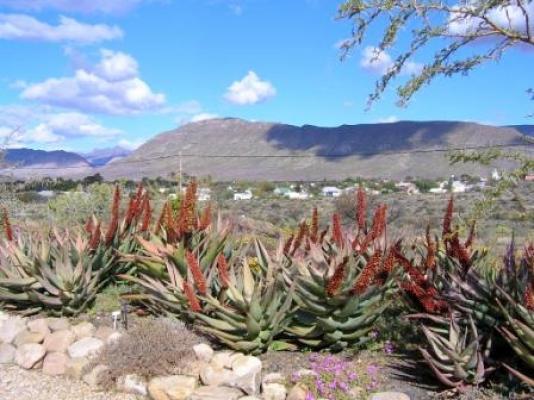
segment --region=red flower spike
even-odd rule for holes
[[[150,223],[151,217],[151,212],[150,200],[147,192],[147,194],[144,197],[143,201],[142,214],[143,217],[140,230],[141,232],[145,232],[149,230]]]
[[[190,307],[193,312],[202,312],[202,309],[199,301],[195,294],[193,289],[189,283],[185,281],[184,280],[183,286],[183,290],[186,297],[188,301]]]
[[[117,185],[115,188],[112,205],[111,216],[111,220],[110,224],[106,233],[105,240],[106,245],[110,245],[114,238],[118,228],[119,215],[120,197],[120,190]]]
[[[339,214],[335,213],[333,216],[332,223],[332,236],[334,241],[340,249],[343,245],[343,236],[341,226],[340,218]]]
[[[101,226],[99,221],[91,234],[91,237],[89,243],[89,247],[91,250],[95,250],[98,246],[100,244],[101,232]]]
[[[318,237],[318,228],[319,230],[318,221],[318,210],[315,206],[312,213],[312,217],[310,231],[310,241],[313,243],[317,243]]]
[[[218,275],[220,280],[221,286],[226,289],[229,285],[230,281],[228,273],[229,268],[225,257],[224,254],[220,253],[217,259],[217,263]]]
[[[454,207],[454,198],[451,194],[444,217],[443,222],[443,232],[442,232],[444,239],[452,232],[452,222]]]
[[[328,282],[326,288],[326,292],[329,297],[333,297],[338,291],[342,284],[345,277],[345,273],[346,265],[348,260],[346,257],[341,264],[335,270],[334,274]]]
[[[8,241],[13,241],[13,232],[9,218],[8,213],[6,208],[4,206],[3,213],[3,222],[5,234]]]
[[[186,258],[187,264],[191,272],[196,286],[198,290],[202,295],[206,295],[207,291],[207,286],[206,281],[200,267],[199,263],[197,259],[193,253],[187,250],[186,254]]]
[[[301,245],[303,240],[305,239],[308,234],[308,226],[305,221],[304,221],[300,224],[298,233],[293,243],[293,248],[291,254],[293,254],[299,249]]]
[[[204,209],[200,218],[199,226],[198,229],[202,231],[208,228],[211,224],[211,203],[204,208]]]
[[[366,265],[361,272],[356,281],[352,290],[353,294],[359,295],[363,293],[368,287],[375,278],[380,271],[381,252],[377,249],[368,261]]]
[[[358,226],[358,230],[361,232],[366,232],[366,223],[367,203],[366,194],[361,184],[357,192],[356,218]]]

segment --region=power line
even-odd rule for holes
[[[533,151],[526,148],[534,144],[529,142],[522,143],[475,146],[468,146],[453,148],[421,149],[381,151],[363,151],[347,154],[284,154],[278,155],[274,154],[270,155],[242,154],[229,155],[219,154],[186,154],[182,153],[150,157],[134,159],[119,160],[108,165],[113,166],[143,163],[158,160],[175,158],[180,159],[180,158],[221,159],[231,158],[240,159],[274,158],[279,159],[292,158],[296,159],[301,158],[345,158],[353,156],[391,155],[402,154],[435,153],[444,153],[454,151],[463,151],[502,148],[524,147],[527,152]],[[16,170],[52,170],[75,169],[84,169],[84,166],[43,167],[24,167],[19,167],[5,168]]]

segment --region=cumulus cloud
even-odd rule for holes
[[[73,42],[83,44],[88,44],[120,38],[124,35],[120,27],[101,24],[88,24],[80,22],[72,18],[61,16],[57,25],[51,25],[41,21],[31,16],[19,14],[4,14],[0,13],[0,39],[15,40],[26,40],[52,42]]]
[[[77,69],[72,77],[51,78],[39,83],[30,84],[20,93],[23,99],[40,101],[45,104],[78,110],[78,111],[120,115],[124,115],[160,109],[165,104],[165,96],[161,93],[156,93],[139,77],[138,64],[132,57],[124,53],[107,50],[101,50],[101,59],[97,66]]]
[[[379,48],[371,46],[366,46],[362,53],[362,57],[360,61],[360,66],[365,70],[382,75],[390,71],[394,64],[394,61],[390,55],[385,51],[381,51]],[[422,64],[410,61],[405,63],[401,71],[401,74],[406,75],[410,75],[420,73],[423,67]]]
[[[249,71],[245,77],[239,81],[236,81],[231,84],[224,96],[225,99],[234,104],[241,105],[250,105],[260,103],[268,100],[272,98],[276,95],[276,89],[270,82],[261,80],[259,76],[253,71]]]
[[[146,142],[146,139],[136,139],[134,140],[122,139],[117,142],[118,146],[131,151],[135,150],[139,147]]]
[[[56,143],[70,139],[87,138],[111,138],[123,134],[122,130],[105,127],[92,117],[78,112],[60,112],[46,107],[6,106],[0,106],[0,140],[4,140],[9,147],[23,147],[31,144]]]
[[[212,119],[219,118],[219,115],[212,113],[198,113],[200,114],[193,115],[189,120],[189,122],[198,122]]]
[[[496,7],[488,11],[486,15],[489,21],[503,29],[518,32],[525,34],[527,31],[527,19],[522,9],[516,4]],[[453,12],[449,15],[448,28],[450,34],[462,36],[472,34],[478,31],[493,30],[483,19],[466,15],[464,10],[469,9],[470,5],[456,6],[457,12]],[[534,17],[534,1],[524,5],[525,12],[531,21]],[[534,26],[530,26],[531,33],[534,33]]]
[[[142,2],[144,0],[0,0],[0,6],[2,6],[17,10],[28,11],[42,11],[47,9],[65,12],[97,13],[122,13],[130,10]]]
[[[376,122],[379,123],[394,123],[399,121],[399,119],[397,116],[393,115],[390,116],[378,119]]]

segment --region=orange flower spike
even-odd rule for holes
[[[470,228],[469,234],[466,241],[464,245],[465,248],[471,248],[473,245],[475,239],[476,229],[476,223],[473,221]]]
[[[106,245],[110,245],[114,238],[118,228],[119,215],[120,199],[120,190],[117,185],[115,188],[112,205],[111,216],[111,220],[110,224],[106,233],[105,241]]]
[[[143,208],[142,206],[143,213],[143,217],[140,230],[141,232],[145,232],[149,230],[152,210],[151,212],[150,200],[147,192],[143,200]]]
[[[202,231],[208,228],[211,224],[211,203],[204,208],[204,209],[201,216],[198,229]]]
[[[202,312],[202,309],[199,301],[195,294],[193,289],[189,283],[185,281],[184,280],[183,286],[183,290],[186,297],[188,301],[190,307],[193,312]]]
[[[193,278],[198,290],[202,295],[206,295],[207,291],[207,286],[206,281],[202,272],[198,261],[195,255],[191,252],[187,250],[186,255],[187,264],[192,274]]]
[[[356,217],[359,231],[365,232],[366,228],[367,201],[365,192],[362,186],[360,184],[357,194]]]
[[[345,272],[347,260],[346,258],[336,269],[333,275],[327,284],[326,288],[326,292],[329,297],[333,297],[338,291],[342,284],[345,277]]]
[[[230,282],[229,276],[228,274],[229,268],[225,257],[222,253],[218,256],[217,260],[217,264],[218,274],[220,281],[221,285],[223,288],[227,288],[229,286]]]
[[[354,285],[352,292],[358,295],[363,293],[374,279],[379,272],[381,257],[381,252],[377,249],[371,257],[361,272],[359,276]]]
[[[293,242],[293,247],[292,254],[294,254],[300,247],[302,243],[302,242],[308,234],[308,226],[305,221],[304,221],[300,224],[298,233],[294,241]]]
[[[333,239],[337,246],[341,248],[343,245],[343,236],[341,227],[341,223],[339,214],[335,213],[333,216],[332,223],[332,233]]]
[[[454,198],[451,194],[444,217],[443,222],[443,232],[442,232],[444,239],[452,232],[452,223],[454,207]]]
[[[425,263],[425,267],[428,269],[433,269],[435,266],[436,247],[436,243],[434,243],[431,237],[430,228],[431,227],[427,226],[426,237],[426,243],[427,251]]]
[[[168,202],[165,202],[163,206],[160,214],[157,221],[155,228],[155,234],[158,234],[163,226],[166,214],[167,214],[166,208],[170,206],[169,205]]]
[[[530,282],[524,294],[524,304],[527,309],[533,312],[534,308],[534,282]]]
[[[317,243],[318,237],[318,228],[319,230],[318,221],[318,211],[317,207],[314,207],[312,214],[312,218],[310,230],[310,239],[312,243]]]
[[[13,236],[14,238],[12,227],[10,222],[8,213],[6,208],[4,206],[3,213],[3,222],[5,234],[8,241],[13,241]]]
[[[95,250],[98,246],[100,242],[101,234],[101,227],[100,222],[98,222],[91,235],[91,237],[89,243],[89,247],[91,250]]]
[[[384,262],[383,269],[385,272],[389,274],[393,272],[396,262],[396,258],[394,253],[391,249],[389,251]]]

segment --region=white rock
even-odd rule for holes
[[[35,320],[28,321],[27,326],[29,331],[32,332],[37,333],[41,333],[46,337],[49,333],[50,335],[50,330],[48,326],[47,319],[45,318],[41,318],[37,319],[33,319]]]
[[[202,368],[200,372],[200,378],[203,384],[207,386],[220,386],[228,384],[236,380],[237,377],[231,370],[223,368],[216,368],[210,364]]]
[[[240,390],[232,388],[226,387],[208,386],[204,386],[195,390],[189,399],[190,400],[237,400],[241,398],[243,394]]]
[[[208,344],[202,343],[194,346],[193,345],[193,350],[198,360],[205,362],[210,362],[214,354],[214,351]]]
[[[117,389],[122,392],[127,393],[145,396],[147,396],[148,392],[147,382],[145,378],[135,374],[131,374],[119,377],[117,381]]]
[[[261,386],[263,390],[262,396],[264,400],[285,400],[287,395],[287,390],[284,384],[278,383],[268,383]]]
[[[66,369],[65,374],[70,377],[76,379],[81,379],[90,363],[88,359],[84,357],[76,358],[68,359],[66,365]]]
[[[308,391],[305,385],[299,383],[291,388],[286,399],[287,400],[305,400],[307,395]]]
[[[24,344],[19,347],[18,348],[15,355],[15,362],[21,367],[26,369],[30,369],[35,366],[38,362],[42,360],[46,353],[44,346],[38,344],[32,343]]]
[[[263,385],[271,383],[283,383],[285,380],[284,376],[280,373],[271,373],[264,375],[262,379],[262,385]]]
[[[219,351],[221,352],[216,352],[213,356],[211,360],[211,364],[216,368],[231,368],[232,362],[232,357],[237,353],[235,353],[231,351]]]
[[[72,331],[68,330],[60,330],[52,333],[45,337],[44,344],[45,349],[49,352],[66,352],[68,348],[76,339],[75,335]]]
[[[109,369],[106,365],[98,364],[92,371],[88,373],[83,376],[83,381],[87,384],[92,388],[94,389],[98,388],[100,384],[102,379],[102,375],[106,373]]]
[[[16,349],[13,345],[6,343],[2,343],[4,344],[0,344],[0,364],[9,364],[14,362],[15,355],[16,351]]]
[[[67,363],[69,360],[68,356],[64,353],[60,352],[51,352],[46,355],[43,361],[43,365],[42,369],[44,374],[49,375],[64,375],[66,372]]]
[[[101,326],[96,329],[96,330],[93,336],[105,342],[106,342],[110,335],[114,333],[115,332],[111,327],[105,326]]]
[[[90,357],[96,355],[99,351],[104,345],[104,342],[99,339],[94,338],[90,337],[86,337],[79,340],[75,342],[68,347],[68,353],[71,358],[86,357]]]
[[[256,357],[252,356],[242,356],[244,357],[235,358],[232,363],[231,367],[234,373],[239,376],[243,376],[247,375],[251,373],[261,373],[262,368],[262,364],[260,359]]]
[[[83,322],[71,327],[72,332],[73,331],[76,336],[77,339],[80,339],[93,336],[96,330],[96,329],[92,323],[88,322]]]
[[[26,325],[25,320],[19,317],[11,317],[5,320],[4,320],[0,328],[0,343],[12,343],[15,338],[18,334],[26,329]]]
[[[48,328],[52,331],[66,330],[70,329],[70,322],[65,318],[48,318],[47,320]]]
[[[190,397],[197,387],[197,381],[194,377],[179,375],[175,375],[171,376],[162,376],[151,379],[148,385],[148,391],[152,399],[157,400],[183,400],[190,399]]]
[[[232,363],[232,371],[237,377],[227,385],[232,387],[236,387],[242,390],[249,395],[254,395],[260,392],[262,364],[259,358],[252,356],[245,356],[243,357],[236,357]]]
[[[370,400],[410,400],[409,396],[403,393],[399,392],[380,392],[373,394],[370,398]]]
[[[39,344],[43,342],[45,336],[43,333],[35,332],[31,332],[27,330],[24,330],[17,335],[13,341],[13,344],[18,347],[19,346],[23,344],[32,343],[37,343]]]
[[[106,340],[106,344],[111,345],[117,342],[123,335],[121,332],[114,331],[112,334],[110,334]]]
[[[262,400],[261,398],[254,396],[243,396],[245,397],[241,397],[237,400]]]

